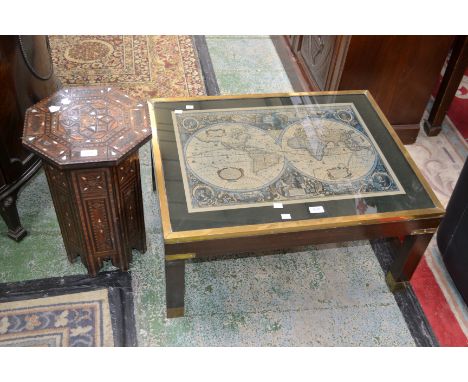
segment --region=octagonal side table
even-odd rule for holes
[[[29,108],[26,113],[23,144],[43,158],[45,171],[68,257],[72,263],[79,256],[91,276],[95,276],[106,260],[122,270],[128,270],[133,247],[141,252],[146,252],[146,240],[139,163],[138,148],[150,139],[151,133],[146,103],[134,100],[119,91],[105,87],[80,87],[63,89]]]

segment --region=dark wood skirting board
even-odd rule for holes
[[[208,48],[206,42],[205,36],[201,35],[194,35],[193,40],[197,51],[200,64],[205,84],[207,95],[219,95],[220,92],[216,77],[211,59]]]
[[[422,309],[411,285],[408,283],[406,288],[394,292],[394,297],[397,303],[417,346],[429,347],[430,346],[439,346],[438,341]],[[397,249],[398,245],[394,239],[378,239],[369,241],[382,268],[385,273],[389,270],[398,253]]]
[[[91,291],[99,289],[107,288],[108,292],[109,302],[114,338],[114,344],[118,347],[130,347],[137,346],[136,328],[134,314],[133,295],[131,281],[131,274],[117,271],[111,272],[102,272],[96,277],[90,277],[83,275],[61,277],[0,284],[0,303],[14,301],[48,297]]]

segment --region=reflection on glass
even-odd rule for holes
[[[433,203],[365,95],[344,95],[304,96],[191,101],[187,106],[186,101],[154,104],[156,126],[162,161],[172,229],[176,231],[278,222],[286,219],[299,220],[381,213],[434,207]]]

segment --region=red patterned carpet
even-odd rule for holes
[[[423,258],[411,280],[411,284],[423,310],[441,346],[451,346],[464,347],[468,346],[468,340],[456,318],[454,313],[437,281],[433,272],[430,268],[426,259],[427,258]]]
[[[456,93],[447,112],[446,118],[448,118],[452,124],[458,131],[463,138],[468,142],[468,68],[466,68],[465,73],[460,83]],[[432,93],[433,97],[436,95],[444,73],[446,68],[447,61],[442,69],[442,70],[437,83]]]
[[[467,68],[464,75],[459,87],[447,113],[451,121],[455,126],[461,134],[465,140],[468,140],[468,68]]]
[[[445,206],[448,202],[466,157],[467,146],[463,144],[463,139],[468,143],[468,68],[446,115],[451,123],[445,123],[442,131],[437,137],[427,137],[423,134],[419,136],[415,144],[407,146],[408,149],[438,197]],[[456,289],[451,282],[435,243],[432,242],[411,280],[411,284],[426,316],[441,346],[468,346],[468,320],[466,306],[457,294]],[[437,92],[445,67],[444,67],[440,76],[439,81],[433,92],[434,97]],[[456,146],[453,142],[459,142]]]

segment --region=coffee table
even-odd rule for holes
[[[191,259],[218,259],[242,253],[253,256],[268,251],[317,244],[392,237],[397,238],[399,254],[387,274],[386,281],[392,291],[402,287],[409,281],[444,214],[444,210],[368,90],[334,92],[271,94],[187,98],[157,99],[149,101],[155,178],[158,190],[165,250],[167,318],[184,316],[185,262]]]

